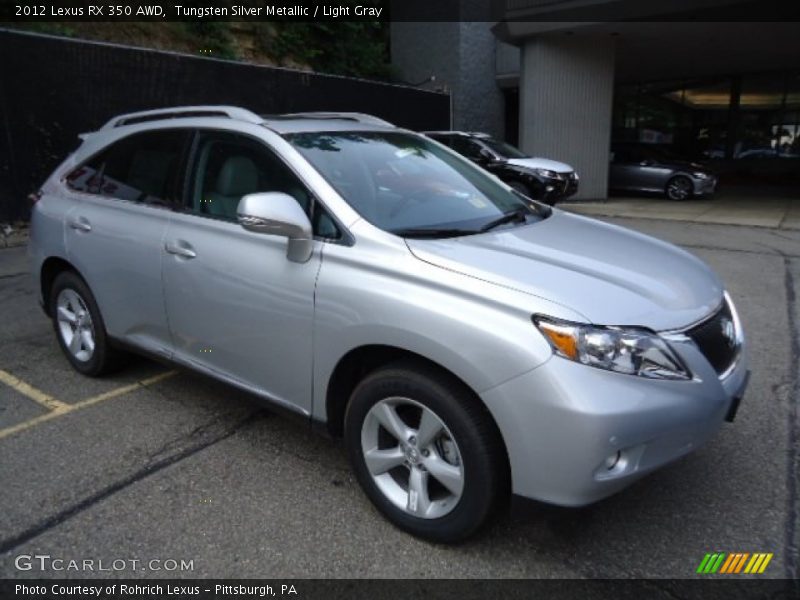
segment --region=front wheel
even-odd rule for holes
[[[417,536],[439,542],[456,542],[474,533],[492,516],[496,507],[507,497],[508,466],[499,433],[487,410],[460,383],[429,367],[412,363],[398,363],[369,375],[359,384],[353,394],[345,418],[345,443],[358,480],[369,498],[384,515],[397,526]]]
[[[685,176],[675,176],[668,181],[665,189],[665,193],[668,199],[678,201],[686,200],[692,196],[693,190],[693,185],[691,180]]]

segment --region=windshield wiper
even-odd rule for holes
[[[451,228],[409,228],[403,229],[392,230],[391,233],[406,238],[434,238],[457,237],[467,235],[471,235],[481,232],[478,230],[463,229]]]
[[[504,224],[512,222],[526,222],[526,217],[529,213],[528,208],[520,207],[509,212],[505,213],[501,216],[495,219],[490,221],[481,227],[479,231],[481,232],[485,232]]]

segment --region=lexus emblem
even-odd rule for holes
[[[722,334],[726,341],[729,347],[733,348],[736,343],[736,338],[734,325],[731,319],[725,318],[721,320],[721,328]]]

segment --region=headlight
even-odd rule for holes
[[[691,378],[691,374],[665,341],[657,335],[644,329],[605,327],[560,321],[534,316],[534,323],[542,333],[559,356],[590,366],[607,370],[654,379],[686,380]]]
[[[703,180],[704,179],[706,179],[710,176],[706,173],[702,172],[694,172],[693,175],[695,178]]]
[[[531,169],[534,173],[543,177],[554,179],[560,179],[561,175],[554,171],[546,169],[540,168]]]

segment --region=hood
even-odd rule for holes
[[[529,157],[531,158],[517,159],[508,159],[505,163],[515,166],[531,169],[537,168],[546,169],[562,173],[568,173],[573,171],[574,169],[568,164],[544,158],[536,157]]]
[[[436,240],[406,239],[410,251],[419,259],[440,267],[520,291],[561,304],[583,315],[588,321],[596,324],[646,327],[659,331],[681,328],[708,316],[722,302],[723,290],[721,282],[707,265],[692,255],[672,245],[630,230],[554,209],[552,216],[540,222],[471,236]]]

